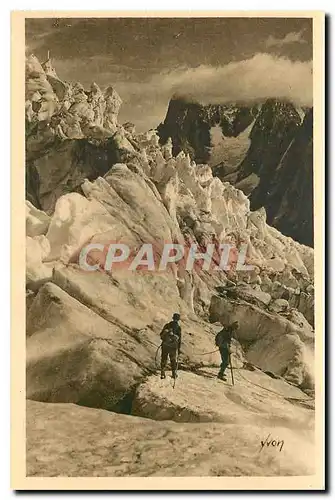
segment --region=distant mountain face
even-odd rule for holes
[[[306,113],[303,123],[298,129],[293,140],[286,152],[283,156],[276,170],[271,183],[266,201],[268,208],[268,221],[284,234],[289,235],[294,239],[309,246],[313,246],[313,110],[309,109]],[[281,188],[286,185],[286,190]]]
[[[221,128],[223,135],[227,137],[236,137],[248,127],[254,119],[257,113],[257,107],[253,106],[219,105],[205,105],[182,98],[181,97],[171,98],[165,120],[157,128],[162,145],[171,137],[173,145],[173,154],[175,155],[182,151],[189,153],[192,159],[197,163],[207,163],[210,157],[211,143],[211,136],[210,132],[211,128],[217,125]]]
[[[313,109],[297,109],[292,103],[270,98],[263,103],[254,106],[224,105],[204,105],[180,99],[171,99],[164,123],[157,128],[163,144],[171,136],[175,155],[181,150],[187,151],[196,162],[209,163],[213,169],[213,174],[242,190],[250,199],[251,209],[256,210],[263,206],[266,210],[268,222],[285,234],[309,246],[313,245]],[[211,131],[213,126],[219,126],[222,132],[222,161],[218,161],[220,154],[220,147],[211,140]],[[230,156],[229,147],[234,148]],[[230,144],[232,137],[237,138]],[[233,162],[237,157],[238,163]]]
[[[253,173],[257,175],[266,183],[268,179],[271,179],[274,170],[288,147],[301,123],[301,119],[293,104],[279,101],[272,99],[267,101],[262,105],[250,134],[251,143],[249,149],[245,158],[239,166],[238,181]]]

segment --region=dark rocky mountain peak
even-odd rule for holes
[[[293,138],[297,130],[301,123],[300,115],[292,103],[269,98],[261,107],[250,135],[251,144],[247,154],[240,166],[237,181],[252,173],[263,176],[264,182],[267,182]]]
[[[267,202],[268,220],[272,224],[284,234],[289,235],[298,241],[309,246],[313,246],[313,109],[310,108],[306,113],[305,117],[294,138],[278,166],[268,191],[269,191]]]
[[[167,113],[164,122],[158,126],[158,131],[161,143],[164,144],[170,136],[173,144],[173,154],[177,154],[182,150],[190,155],[193,160],[199,163],[207,162],[209,158],[211,145],[210,129],[217,124],[221,127],[223,135],[228,137],[237,136],[251,124],[257,112],[257,106],[253,106],[230,104],[210,104],[204,105],[190,98],[182,96],[173,96],[169,103]]]

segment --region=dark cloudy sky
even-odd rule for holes
[[[93,80],[103,88],[113,84],[123,100],[120,116],[120,123],[130,120],[135,123],[138,130],[144,130],[158,125],[164,118],[170,97],[176,92],[190,95],[204,102],[224,102],[272,97],[287,97],[302,105],[312,105],[312,23],[311,19],[253,18],[123,18],[56,19],[26,19],[26,52],[35,54],[41,61],[45,60],[48,49],[59,77],[68,81],[79,81],[87,88]]]

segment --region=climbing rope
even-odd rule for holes
[[[219,347],[218,349],[216,349],[213,351],[202,353],[195,353],[197,352],[193,353],[198,356],[202,356],[212,354],[219,351]]]
[[[300,398],[288,397],[273,390],[251,381],[242,375],[241,370],[243,368],[233,367],[230,362],[232,378],[233,381],[233,369],[238,371],[241,378],[250,384],[251,384],[262,389],[285,399],[289,399],[289,400],[305,402],[306,401],[314,401],[314,398],[309,397],[304,399]],[[157,348],[155,355],[155,362],[156,370],[159,370],[159,366],[157,361],[158,353],[162,346],[162,343],[158,346],[149,340],[147,338],[146,341],[152,345]],[[212,351],[203,353],[193,353],[197,356],[203,356],[207,355],[212,354],[219,351],[219,348]],[[194,365],[192,369],[203,368],[203,364]],[[177,361],[177,371],[179,366],[179,355]],[[173,379],[173,389],[176,383],[176,379]],[[101,340],[106,340],[107,342],[111,339],[101,338]]]
[[[159,368],[157,361],[157,359],[158,353],[162,346],[162,345],[163,344],[159,345],[156,351],[155,358],[155,362],[156,370],[160,369]]]
[[[239,371],[239,376],[247,382],[255,386],[265,390],[276,395],[285,398],[283,399],[288,399],[300,401],[314,401],[314,398],[303,398],[305,399],[299,398],[289,397],[279,393],[271,389],[269,389],[256,383],[251,381],[242,375],[242,373],[240,373],[241,368],[234,368]]]

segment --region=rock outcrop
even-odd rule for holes
[[[250,135],[251,144],[248,153],[238,168],[238,174],[235,185],[250,196],[251,209],[255,210],[261,207],[266,207],[269,224],[274,226],[282,232],[307,245],[313,246],[313,113],[311,109],[307,110],[302,125],[300,116],[292,104],[270,100],[264,104],[257,118]],[[252,188],[247,187],[246,180],[253,176],[257,180]]]
[[[269,217],[269,223],[277,228],[284,234],[289,235],[294,239],[306,245],[313,246],[313,236],[314,232],[313,225],[314,220],[313,209],[313,201],[314,197],[313,192],[313,109],[308,109],[303,122],[297,132],[294,139],[283,156],[269,185],[269,194],[265,204]],[[285,190],[278,187],[284,185],[288,187]]]
[[[250,134],[251,144],[246,156],[238,169],[238,181],[253,173],[257,175],[260,179],[260,183],[257,190],[253,193],[254,203],[258,205],[257,208],[264,205],[262,195],[265,186],[269,184],[276,168],[294,137],[301,123],[301,119],[299,114],[291,103],[278,101],[274,99],[269,99],[262,105]]]

